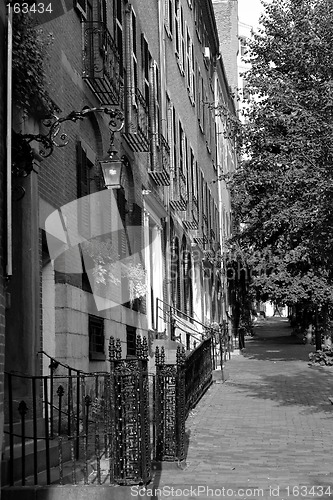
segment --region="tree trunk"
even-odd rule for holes
[[[318,323],[318,307],[316,307],[316,314],[315,319],[316,317],[315,335],[316,351],[320,350],[322,349],[321,334]]]

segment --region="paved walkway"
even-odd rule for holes
[[[217,382],[213,384],[187,420],[187,432],[189,443],[186,465],[183,470],[167,468],[161,472],[149,486],[151,490],[148,494],[155,499],[174,498],[223,498],[244,499],[333,498],[333,407],[327,399],[333,395],[333,368],[310,368],[307,363],[309,353],[314,347],[301,344],[291,333],[287,320],[274,318],[256,327],[254,338],[246,342],[246,348],[243,353],[227,362],[228,379],[224,384]]]

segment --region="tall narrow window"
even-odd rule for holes
[[[124,66],[123,42],[123,23],[122,4],[122,0],[114,0],[115,23],[115,40],[118,51],[120,58],[119,64],[120,76],[123,76]]]
[[[104,319],[100,317],[89,315],[89,359],[95,361],[103,361],[106,359],[105,352],[104,323]]]
[[[192,200],[194,197],[195,201],[197,200],[196,189],[196,176],[195,167],[194,156],[192,148],[190,148],[190,161],[191,181],[191,188]]]
[[[107,40],[106,39],[106,30],[107,20],[106,0],[98,0],[98,18],[99,24],[100,22],[102,26],[100,30],[99,41],[100,49],[102,53],[104,53],[106,49]]]
[[[184,134],[182,126],[180,122],[179,123],[179,167],[181,172],[184,173],[185,167],[184,160],[185,162],[184,153]]]
[[[177,175],[178,166],[177,157],[177,146],[178,148],[177,134],[176,115],[175,109],[173,106],[172,112],[172,116],[173,134],[174,154],[174,159],[173,164],[175,175]]]
[[[164,15],[164,25],[167,33],[170,38],[172,37],[173,29],[173,0],[165,0],[164,4],[165,8]]]
[[[169,16],[169,29],[171,36],[173,32],[173,0],[167,0],[169,5],[169,10],[168,14]]]
[[[143,93],[146,103],[147,107],[149,105],[150,95],[149,73],[150,61],[151,57],[148,48],[148,43],[143,34],[141,37],[141,48],[142,62],[143,84]]]
[[[137,29],[136,16],[134,11],[132,9],[132,69],[133,73],[132,77],[133,95],[133,103],[136,103],[136,91],[138,87],[138,75],[137,52]]]
[[[180,7],[179,0],[175,0],[174,9],[175,29],[175,51],[178,58],[180,57]]]
[[[184,173],[187,179],[187,186],[190,187],[191,178],[191,174],[188,163],[188,143],[186,135],[184,135],[184,169],[183,173]]]
[[[183,75],[185,75],[186,67],[186,58],[185,37],[185,27],[184,14],[182,6],[180,8],[180,26],[181,46],[181,59]]]
[[[98,0],[98,19],[100,23],[106,24],[107,23],[107,19],[106,0]]]
[[[188,90],[190,91],[191,85],[191,41],[188,28],[186,30],[186,36],[187,40],[186,47],[187,45],[186,58],[186,78]]]
[[[91,191],[90,187],[91,175],[93,164],[87,157],[86,153],[79,142],[77,145],[77,196],[78,200],[77,205],[77,210],[78,230],[80,235],[88,239],[89,239],[91,235],[90,214],[90,199],[89,195]]]
[[[127,208],[127,203],[124,190],[122,188],[117,190],[117,206],[122,225],[122,226],[118,232],[118,252],[121,260],[122,259],[129,255],[128,254],[127,229],[127,222],[126,218]]]
[[[156,65],[156,61],[153,66],[153,77],[154,99],[154,118],[153,116],[155,127],[155,135],[156,139],[155,142],[157,146],[159,146],[160,138],[160,106],[159,97],[160,93],[159,84],[159,72],[157,64]]]
[[[126,335],[127,353],[127,357],[132,357],[136,356],[136,328],[128,325],[126,327]]]
[[[170,99],[168,94],[166,94],[166,101],[165,99],[166,105],[166,116],[167,120],[166,127],[166,138],[169,145],[170,147],[172,143],[172,107]]]
[[[195,94],[196,90],[195,79],[195,61],[194,54],[193,43],[191,39],[191,50],[190,54],[191,60],[191,81],[190,85],[191,89],[191,96],[193,101],[192,104],[196,103],[195,102]]]

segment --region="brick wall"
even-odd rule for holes
[[[239,43],[238,40],[238,1],[230,0],[216,0],[213,3],[220,43],[220,47],[229,84],[234,92],[237,87],[238,83],[237,58],[238,48]]]

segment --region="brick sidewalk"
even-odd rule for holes
[[[255,328],[255,337],[246,343],[246,348],[241,355],[233,357],[227,364],[229,375],[227,382],[213,384],[187,420],[187,432],[189,439],[188,455],[184,469],[167,467],[157,474],[153,483],[149,485],[153,494],[155,488],[164,489],[164,495],[159,492],[151,497],[157,499],[176,498],[247,498],[252,499],[267,498],[333,498],[333,462],[332,458],[333,428],[333,407],[327,399],[333,395],[333,368],[310,368],[307,364],[308,354],[314,347],[302,345],[291,333],[286,320],[272,319]],[[298,495],[294,486],[303,486]],[[324,486],[327,494],[321,494],[320,486]]]

